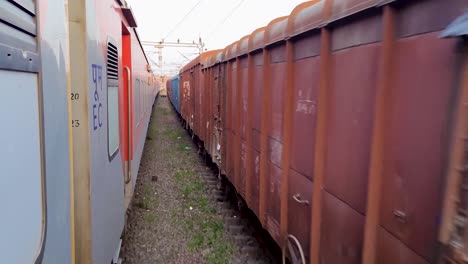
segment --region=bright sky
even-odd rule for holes
[[[294,8],[306,0],[161,0],[127,0],[135,15],[138,25],[138,31],[142,41],[159,41],[163,39],[169,42],[176,42],[178,38],[182,42],[188,42],[197,41],[201,37],[208,50],[221,49],[247,35],[256,29],[267,25],[273,19],[285,15],[289,15]],[[197,49],[183,48],[163,48],[163,67],[154,69],[158,74],[162,71],[171,75],[176,73],[178,67],[189,62],[184,56],[191,59],[197,56]],[[150,51],[151,60],[158,62],[158,56]]]

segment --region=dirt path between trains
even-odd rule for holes
[[[126,264],[167,263],[229,263],[235,247],[224,230],[222,218],[216,211],[213,201],[207,198],[207,194],[200,175],[204,170],[208,170],[201,161],[189,135],[182,129],[177,116],[166,98],[159,98],[154,108],[139,172],[136,189],[129,216],[126,234],[122,250],[122,261]]]

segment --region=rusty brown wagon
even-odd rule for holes
[[[458,17],[468,10],[468,0],[452,0],[384,1],[380,0],[325,0],[304,2],[288,16],[279,18],[222,50],[203,54],[181,70],[182,117],[204,144],[206,150],[272,236],[293,261],[317,264],[367,263],[372,264],[466,263],[468,248],[466,184],[467,167],[466,162],[468,79],[467,42],[462,33],[452,30],[442,38],[442,33]],[[464,27],[454,22],[453,27]]]

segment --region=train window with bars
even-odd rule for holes
[[[136,117],[137,127],[139,126],[140,120],[140,80],[138,79],[136,79],[135,92],[134,96],[135,100],[135,108],[134,106]]]
[[[114,44],[115,42],[108,41],[107,46],[107,108],[108,124],[107,128],[108,138],[108,151],[110,161],[117,154],[119,147],[119,129],[118,96],[119,79],[118,58],[118,50],[117,45]]]

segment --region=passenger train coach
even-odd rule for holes
[[[0,151],[1,185],[0,198],[3,202],[0,223],[0,254],[2,263],[106,263],[117,262],[127,209],[132,197],[153,103],[161,87],[151,70],[136,31],[136,21],[131,10],[123,0],[91,0],[75,1],[53,0],[5,0],[0,2],[0,77],[2,94],[0,98]]]
[[[179,82],[180,90],[174,89],[169,93],[169,98],[189,130],[237,191],[238,197],[248,205],[293,263],[332,264],[400,264],[465,263],[468,258],[468,168],[467,164],[468,42],[468,2],[464,0],[416,0],[412,1],[348,0],[314,0],[298,5],[290,15],[276,19],[223,49],[204,53],[183,67],[174,81]]]

